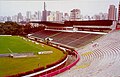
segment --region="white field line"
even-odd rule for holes
[[[11,52],[9,53],[13,53],[11,49],[10,51],[9,47],[8,50]]]

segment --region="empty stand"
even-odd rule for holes
[[[44,31],[40,31],[32,34],[32,36],[38,37],[44,39],[47,37],[49,37],[53,39],[53,42],[55,42],[66,45],[73,47],[76,47],[74,48],[78,47],[83,46],[98,38],[102,36],[103,35],[93,34],[86,33],[74,32],[66,32],[52,31],[42,30]]]
[[[120,31],[116,31],[111,33],[110,33],[107,35],[97,40],[93,43],[88,45],[83,48],[79,48],[78,51],[79,55],[81,56],[81,60],[77,63],[77,65],[72,68],[68,71],[59,75],[55,76],[56,77],[120,77],[120,68],[119,70],[120,64],[120,39],[118,38],[120,38],[119,34],[120,36]],[[100,44],[95,47],[93,47],[93,44],[97,42],[98,44]]]
[[[38,37],[44,39],[47,37],[48,37],[57,33],[59,32],[55,31],[51,31],[43,30],[32,34],[32,36]]]

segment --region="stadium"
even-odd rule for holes
[[[63,23],[48,22],[34,21],[29,22],[32,26],[36,26],[38,25],[43,27],[44,25],[44,29],[42,29],[36,32],[33,32],[27,35],[23,36],[19,36],[1,35],[0,38],[0,60],[1,58],[0,66],[5,66],[1,68],[0,69],[1,70],[3,70],[0,75],[0,76],[13,77],[53,77],[51,76],[58,77],[119,77],[120,75],[120,68],[119,70],[120,64],[120,34],[120,29],[119,24],[115,24],[115,21],[109,20],[92,20],[90,21],[66,21]]]

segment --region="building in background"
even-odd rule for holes
[[[50,12],[50,13],[47,17],[47,21],[59,22],[63,21],[63,13],[58,11],[54,12]]]
[[[85,15],[83,18],[83,20],[91,20],[91,17],[89,15]]]
[[[95,15],[91,17],[91,20],[108,20],[108,14],[106,13],[101,13],[103,12],[100,13]]]
[[[73,9],[72,11],[71,9],[70,16],[70,21],[79,21],[80,19],[80,10],[78,9]]]
[[[108,14],[106,13],[101,13],[103,12],[99,13],[100,19],[101,20],[108,20]]]
[[[64,13],[63,20],[65,21],[69,21],[70,19],[69,14],[68,13]]]
[[[115,8],[115,5],[111,5],[109,6],[108,15],[108,20],[116,20],[116,18],[117,8]]]
[[[19,22],[23,21],[23,17],[21,12],[19,12],[17,16],[17,22]]]
[[[4,17],[2,16],[0,16],[0,22],[4,22]]]
[[[12,20],[13,22],[17,22],[17,15],[13,15],[15,16],[12,16]]]
[[[41,11],[38,11],[38,16],[37,14],[38,18],[37,17],[38,21],[41,21]]]
[[[12,21],[11,17],[9,15],[7,18],[7,21]]]
[[[92,15],[92,20],[100,20],[100,16],[96,14],[93,16]]]
[[[108,20],[108,13],[103,13],[104,17],[103,20]]]
[[[47,14],[46,5],[44,1],[44,10],[42,12],[42,21],[47,21]]]
[[[3,16],[5,17],[3,18],[4,22],[7,21],[7,16]]]
[[[31,11],[27,11],[26,14],[26,21],[36,21],[34,20],[39,21],[41,21],[41,12],[39,11],[35,11],[32,15]]]
[[[50,15],[47,16],[47,21],[56,21],[56,12],[50,12]]]
[[[32,17],[31,12],[32,11],[27,11],[26,14],[26,21],[30,21],[31,19],[31,15]]]
[[[63,21],[63,13],[59,11],[56,11],[56,21],[59,22]]]

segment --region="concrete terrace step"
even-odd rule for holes
[[[93,48],[92,45],[93,44],[90,44],[84,47],[79,49],[78,52],[81,57],[80,61],[78,62],[74,68],[75,69],[71,69],[68,71],[59,76],[59,75],[54,77],[120,77],[120,68],[119,70],[120,64],[120,36],[117,35],[120,35],[120,31],[116,31],[111,33],[110,33],[104,36],[98,40],[94,42],[100,43],[99,44],[99,46]]]

